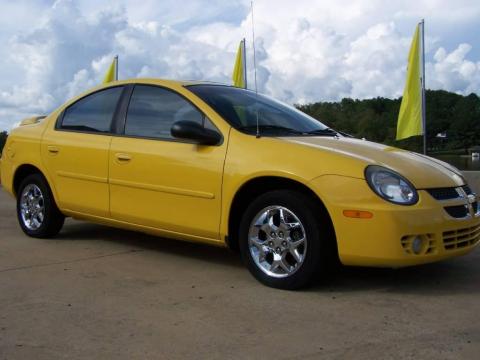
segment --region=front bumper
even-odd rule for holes
[[[480,243],[480,213],[463,219],[456,219],[447,214],[442,204],[431,196],[427,191],[419,190],[419,202],[412,206],[405,206],[392,204],[382,199],[372,192],[365,180],[333,175],[327,175],[314,179],[310,184],[323,201],[331,217],[335,231],[340,261],[346,265],[389,267],[400,267],[433,262],[466,254]],[[369,211],[374,215],[370,218],[350,218],[343,215],[344,210]],[[412,243],[416,236],[421,237],[423,245],[418,255],[412,249]]]

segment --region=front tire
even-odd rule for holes
[[[21,229],[29,236],[39,238],[48,238],[56,236],[63,226],[65,217],[59,210],[56,204],[50,189],[44,177],[40,174],[33,174],[26,177],[20,184],[17,195],[17,216]]]
[[[317,203],[310,197],[300,192],[288,190],[276,190],[261,195],[248,206],[242,218],[239,229],[240,249],[244,262],[254,277],[265,285],[276,288],[291,290],[298,289],[309,285],[319,271],[323,270],[328,263],[329,249],[328,245],[332,239],[331,225],[321,217],[322,212]]]

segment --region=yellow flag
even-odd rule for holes
[[[423,134],[422,115],[422,95],[421,72],[420,68],[421,64],[420,43],[420,25],[417,26],[409,53],[407,76],[406,82],[398,118],[396,140],[404,139],[409,137]]]
[[[117,77],[117,76],[118,56],[114,56],[116,57],[114,58],[106,73],[102,83],[105,84],[114,81],[118,80]]]
[[[245,88],[247,87],[246,74],[245,50],[245,38],[240,43],[237,52],[235,64],[233,72],[232,81],[233,79],[233,85],[237,87]]]

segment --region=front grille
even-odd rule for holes
[[[461,229],[450,231],[443,232],[443,241],[445,250],[453,250],[472,246],[476,244],[480,241],[480,225],[477,226]]]
[[[433,198],[439,201],[456,201],[450,206],[445,206],[450,204],[444,203],[444,210],[452,217],[459,219],[465,218],[469,216],[470,212],[469,205],[465,204],[453,205],[455,202],[462,201],[464,198],[466,203],[466,196],[476,195],[468,185],[464,185],[461,187],[438,188],[426,189],[426,190]],[[476,214],[478,213],[478,204],[475,200],[471,205],[473,209],[473,213]]]
[[[452,187],[454,188],[437,188],[427,189],[431,196],[437,200],[447,200],[459,198],[460,196],[457,191],[456,188]]]
[[[454,218],[464,218],[468,216],[469,214],[468,206],[463,205],[460,205],[456,206],[448,206],[444,208],[447,213]]]
[[[473,194],[473,192],[469,186],[467,185],[465,185],[461,187],[463,188],[463,189],[467,195],[469,195]]]

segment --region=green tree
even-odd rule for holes
[[[362,100],[355,100],[346,98],[338,102],[320,102],[296,106],[302,111],[321,121],[326,125],[354,136],[418,152],[422,151],[423,141],[422,137],[414,137],[399,141],[395,141],[397,120],[401,99],[394,99],[378,98]],[[462,149],[464,152],[473,145],[480,145],[480,98],[474,94],[464,96],[440,90],[432,91],[428,89],[426,93],[427,137],[428,148],[430,152],[440,150]],[[440,133],[446,133],[446,138],[436,137]]]
[[[9,134],[5,131],[1,131],[3,132],[0,132],[0,154],[1,154],[7,139],[8,135]]]

